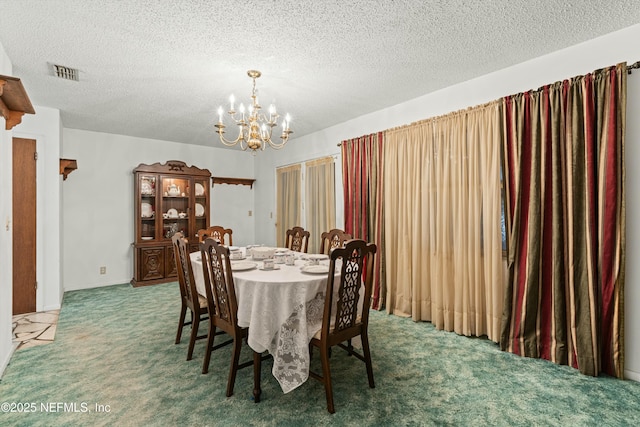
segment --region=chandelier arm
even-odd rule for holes
[[[242,126],[240,129],[238,136],[233,140],[229,140],[224,137],[224,127],[219,127],[219,124],[215,126],[219,128],[216,132],[220,135],[220,140],[224,145],[229,146],[234,146],[245,139],[242,130]]]
[[[282,135],[281,137],[282,141],[281,143],[276,143],[271,140],[271,138],[267,141],[270,146],[275,149],[280,149],[284,147],[288,141],[289,135],[288,133]]]

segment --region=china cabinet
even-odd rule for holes
[[[176,232],[181,232],[188,238],[192,252],[198,250],[197,230],[209,227],[210,212],[209,214],[210,199],[211,175],[209,170],[186,165],[184,162],[172,160],[163,164],[157,163],[151,165],[141,164],[133,170],[134,178],[135,209],[134,276],[131,282],[133,286],[140,286],[175,281],[177,274],[171,239]]]

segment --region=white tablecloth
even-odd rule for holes
[[[309,358],[308,345],[312,337],[321,327],[327,274],[308,274],[300,271],[305,262],[297,259],[294,266],[275,264],[280,269],[269,271],[257,269],[245,271],[237,271],[233,273],[236,294],[238,302],[238,324],[242,327],[249,327],[248,343],[251,348],[258,352],[268,351],[274,358],[272,373],[280,384],[283,392],[287,393],[305,382],[309,375]],[[191,254],[194,276],[198,291],[205,296],[203,269],[199,251]],[[262,262],[258,261],[258,266],[262,267]]]

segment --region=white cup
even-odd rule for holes
[[[263,269],[265,270],[269,270],[274,269],[274,260],[271,258],[267,258],[269,259],[265,259],[263,263]]]
[[[285,255],[285,261],[286,265],[291,266],[295,265],[295,255],[291,252]]]

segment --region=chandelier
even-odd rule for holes
[[[239,129],[239,135],[233,140],[227,140],[224,136],[226,127],[223,122],[223,109],[221,105],[218,110],[218,122],[215,126],[220,137],[220,141],[227,146],[234,146],[240,143],[240,148],[244,151],[250,148],[254,153],[258,150],[264,150],[267,145],[275,149],[281,149],[287,142],[292,131],[290,128],[290,117],[287,113],[281,124],[282,128],[282,132],[280,136],[282,142],[276,142],[272,141],[273,128],[277,126],[277,121],[280,116],[276,113],[276,107],[272,104],[270,104],[268,117],[262,112],[261,107],[258,102],[256,87],[256,79],[261,76],[261,72],[256,70],[250,70],[246,73],[253,80],[252,99],[247,112],[242,102],[239,107],[239,112],[236,112],[234,108],[235,99],[232,94],[229,99],[230,103],[230,107],[227,112],[235,124]]]

